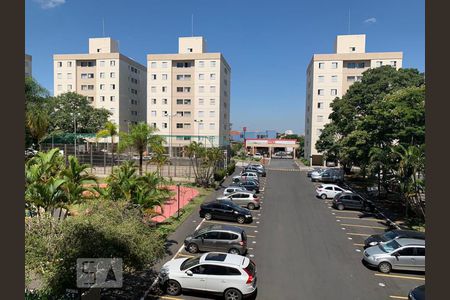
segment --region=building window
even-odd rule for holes
[[[182,75],[177,75],[176,78],[177,80],[181,80],[181,81],[185,80],[189,80],[191,79],[191,75],[187,75],[189,74],[185,75],[181,74]]]
[[[203,68],[205,64],[205,62],[203,61],[199,61],[198,64],[199,67]]]
[[[199,118],[204,117],[204,111],[198,111],[198,117],[201,117]]]
[[[67,79],[72,79],[72,73],[67,73]]]
[[[164,129],[168,128],[168,123],[164,122],[162,124],[162,128]]]
[[[338,67],[338,62],[332,62],[332,69],[337,69]]]
[[[337,75],[333,75],[332,77],[331,75],[331,81],[333,82],[337,82]]]
[[[110,66],[115,66],[115,61],[113,60],[110,61]]]
[[[67,67],[72,67],[72,62],[70,61],[67,62]]]
[[[156,93],[156,86],[152,86],[151,88],[151,92],[154,93]]]
[[[204,80],[204,74],[199,74],[199,80]]]
[[[183,123],[176,123],[176,128],[181,129],[183,128]]]
[[[189,123],[184,123],[183,126],[183,128],[188,129],[190,129],[191,128],[191,124]]]
[[[323,115],[317,115],[317,122],[323,122]]]
[[[167,87],[165,86],[162,87],[162,92],[167,92]]]
[[[210,100],[210,105],[215,105],[215,99],[213,98],[211,99]]]
[[[356,47],[350,47],[350,52],[355,52],[356,51]]]
[[[318,81],[319,83],[324,82],[324,76],[318,76]]]
[[[210,61],[210,67],[216,67],[216,61]]]
[[[347,76],[347,82],[354,82],[355,80],[355,76]]]
[[[209,117],[211,118],[215,117],[215,111],[209,111]]]
[[[177,68],[183,68],[183,63],[181,62],[177,62],[176,65]]]
[[[383,63],[382,61],[377,61],[376,63],[376,67],[381,67]]]
[[[204,92],[204,86],[199,86],[199,92],[202,93]]]
[[[215,73],[211,73],[210,76],[210,80],[216,80],[216,74]]]
[[[337,89],[331,89],[331,94],[332,96],[336,96],[337,94]]]
[[[184,99],[184,105],[190,105],[191,103],[191,99]]]
[[[115,101],[115,96],[110,96],[110,101],[113,102]]]
[[[103,103],[105,100],[105,96],[100,96],[100,99]]]
[[[88,85],[88,90],[94,90],[94,85]]]
[[[150,66],[151,64],[151,68],[156,68],[157,66],[157,62],[151,62]]]
[[[110,90],[115,90],[115,84],[110,84]]]
[[[210,86],[210,93],[215,93],[216,91],[216,86]]]
[[[89,73],[88,72],[87,77],[91,79],[94,78],[94,73]]]
[[[324,94],[324,89],[318,89],[318,94],[319,96],[323,96]]]
[[[158,116],[157,115],[157,114],[156,110],[152,110],[151,112],[151,116],[154,117]]]
[[[151,104],[156,105],[157,103],[157,102],[156,98],[152,98],[151,100]]]
[[[317,129],[317,133],[316,131],[317,135],[318,137],[319,135],[319,138],[322,132],[322,129]]]
[[[177,99],[176,102],[177,105],[182,105],[183,103],[183,99]]]
[[[87,97],[88,101],[93,102],[94,102],[94,97]]]
[[[397,65],[397,61],[391,61],[390,64],[391,62],[391,66],[396,67]]]
[[[62,67],[62,62],[57,62],[57,66],[60,67]]]
[[[362,80],[362,76],[356,76],[356,81],[361,81]]]
[[[168,116],[168,111],[162,111],[162,115],[166,117]]]
[[[67,88],[69,91],[72,90],[72,84],[68,84],[67,87]]]
[[[201,129],[199,130],[204,129],[204,123],[203,122],[199,122],[198,125],[198,129]]]
[[[105,61],[100,61],[100,67],[105,67]]]
[[[319,70],[320,69],[324,69],[324,64],[325,63],[322,62],[318,63]]]
[[[203,98],[200,98],[198,99],[199,105],[204,105],[204,99]]]
[[[162,74],[162,80],[167,80],[168,79],[168,75],[166,74]],[[155,74],[155,78],[156,80],[156,76]]]
[[[214,130],[215,128],[215,123],[209,123],[209,128],[210,130]]]
[[[110,72],[110,78],[115,78],[115,72]]]
[[[324,102],[318,102],[317,107],[318,109],[322,109],[324,106]],[[309,110],[309,105],[308,107],[308,112]]]
[[[189,111],[184,111],[183,116],[186,117],[191,117],[191,112]]]
[[[62,73],[57,73],[57,79],[62,79]]]
[[[168,101],[165,97],[163,100],[162,98],[162,103],[163,105],[167,105],[168,103]]]
[[[99,77],[101,78],[105,78],[105,73],[104,72],[100,72]]]
[[[193,48],[187,48],[188,52],[193,52]]]
[[[168,66],[168,62],[162,62],[162,68],[167,68]]]
[[[228,69],[226,68],[224,68],[224,73],[227,74],[228,74]]]
[[[228,83],[227,79],[224,79],[224,85],[227,86],[228,84]]]
[[[84,90],[82,91],[87,90],[87,85],[81,85],[81,90]],[[59,87],[61,85],[58,85],[58,90],[60,90]],[[100,89],[102,89],[101,86],[100,84]]]

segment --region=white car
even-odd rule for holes
[[[259,153],[255,153],[253,156],[253,158],[257,160],[260,160],[264,157]]]
[[[251,179],[255,179],[255,180],[259,181],[259,177],[257,173],[253,172],[244,172],[239,175],[233,177],[233,181],[238,180],[242,180],[244,181],[249,178]]]
[[[346,190],[334,184],[320,184],[316,189],[316,196],[317,196],[323,199],[332,198],[336,195],[343,192],[351,192],[352,191]]]
[[[224,196],[226,196],[236,192],[245,191],[243,192],[248,192],[248,191],[245,187],[231,186],[226,188],[225,189],[223,193]]]
[[[167,294],[174,296],[178,295],[184,290],[194,290],[205,291],[223,296],[227,300],[240,300],[245,296],[249,295],[255,292],[256,288],[256,264],[248,258],[241,255],[217,252],[210,252],[198,257],[173,259],[163,265],[158,278]]]

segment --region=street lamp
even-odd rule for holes
[[[199,144],[200,138],[199,132],[200,130],[200,123],[203,123],[203,120],[199,120],[195,119],[194,122],[197,123],[198,123],[197,126],[197,138]]]
[[[169,118],[169,158],[172,158],[172,127],[171,125],[172,121],[172,117],[176,116],[177,114],[178,113],[172,114],[168,114],[167,112],[164,116]]]

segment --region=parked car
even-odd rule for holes
[[[257,160],[261,160],[263,157],[264,156],[260,153],[255,153],[253,156],[253,158]]]
[[[218,198],[217,200],[229,200],[241,206],[246,207],[251,210],[256,209],[260,207],[260,199],[254,193],[250,192],[244,192],[240,191],[242,192],[236,192],[232,194]]]
[[[235,182],[239,180],[240,181],[245,181],[247,179],[254,179],[259,181],[259,177],[257,173],[253,172],[242,172],[241,174],[233,177],[233,181]]]
[[[342,168],[328,168],[330,169],[326,169],[321,172],[316,174],[314,171],[311,175],[311,181],[329,182],[333,183],[338,182],[342,182],[344,178],[344,172]]]
[[[226,196],[233,193],[240,191],[248,191],[245,187],[241,186],[230,186],[226,188],[225,187],[223,194],[225,196]]]
[[[260,169],[265,171],[265,166],[261,164],[255,163],[251,163],[246,166],[248,167],[252,167]]]
[[[312,173],[316,172],[320,172],[320,171],[325,169],[320,167],[316,167],[311,170],[307,172],[307,177],[311,178]]]
[[[375,208],[372,202],[367,200],[363,199],[360,195],[349,192],[344,192],[336,195],[333,199],[332,203],[332,207],[333,207],[339,210],[345,210],[343,209],[354,210],[360,210],[372,212]]]
[[[174,259],[164,264],[158,276],[159,281],[166,293],[172,296],[176,296],[184,290],[194,290],[205,291],[223,296],[225,300],[240,300],[245,296],[252,295],[257,289],[256,264],[248,258],[234,254],[215,252],[206,253],[199,257]]]
[[[248,166],[243,169],[243,172],[251,172],[256,173],[261,176],[264,177],[266,177],[266,173],[265,169],[262,169],[250,166]]]
[[[344,192],[352,193],[350,192],[352,191],[346,190],[334,184],[320,184],[316,189],[316,196],[322,198],[322,199],[333,198],[338,194]]]
[[[317,169],[312,171],[309,177],[310,177],[312,182],[317,181],[321,178],[320,177],[321,173],[325,171],[327,169],[325,168],[317,168]]]
[[[217,201],[218,200],[203,204],[202,203],[199,213],[200,217],[207,220],[216,219],[220,219],[239,222],[237,223],[241,224],[246,223],[251,223],[253,219],[250,210],[243,208],[236,204],[231,201],[227,200]]]
[[[187,251],[191,253],[196,253],[200,251],[218,251],[236,254],[245,255],[247,251],[247,237],[245,231],[239,227],[228,225],[215,225],[208,226],[195,231],[192,235],[187,236],[184,241],[184,245]]]
[[[395,239],[402,238],[411,238],[416,239],[425,240],[425,233],[416,231],[408,230],[391,230],[393,231],[389,231],[382,234],[372,235],[367,238],[364,242],[365,248],[378,245],[378,244],[387,242]]]
[[[409,292],[408,297],[409,300],[425,300],[425,285],[422,285],[415,288]]]
[[[292,158],[292,155],[284,151],[279,151],[277,152],[271,157],[276,158]]]
[[[234,182],[229,186],[234,186],[243,187],[250,191],[255,191],[255,193],[259,193],[259,182],[251,180],[247,180],[245,181]]]
[[[384,273],[388,273],[392,270],[425,271],[425,241],[416,239],[400,238],[368,248],[363,253],[363,259],[366,264],[373,267],[377,267],[380,272]]]

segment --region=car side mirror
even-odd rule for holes
[[[394,256],[398,258],[400,255],[396,252],[391,255]]]
[[[188,276],[193,276],[193,272],[191,270],[187,270],[186,273]]]

